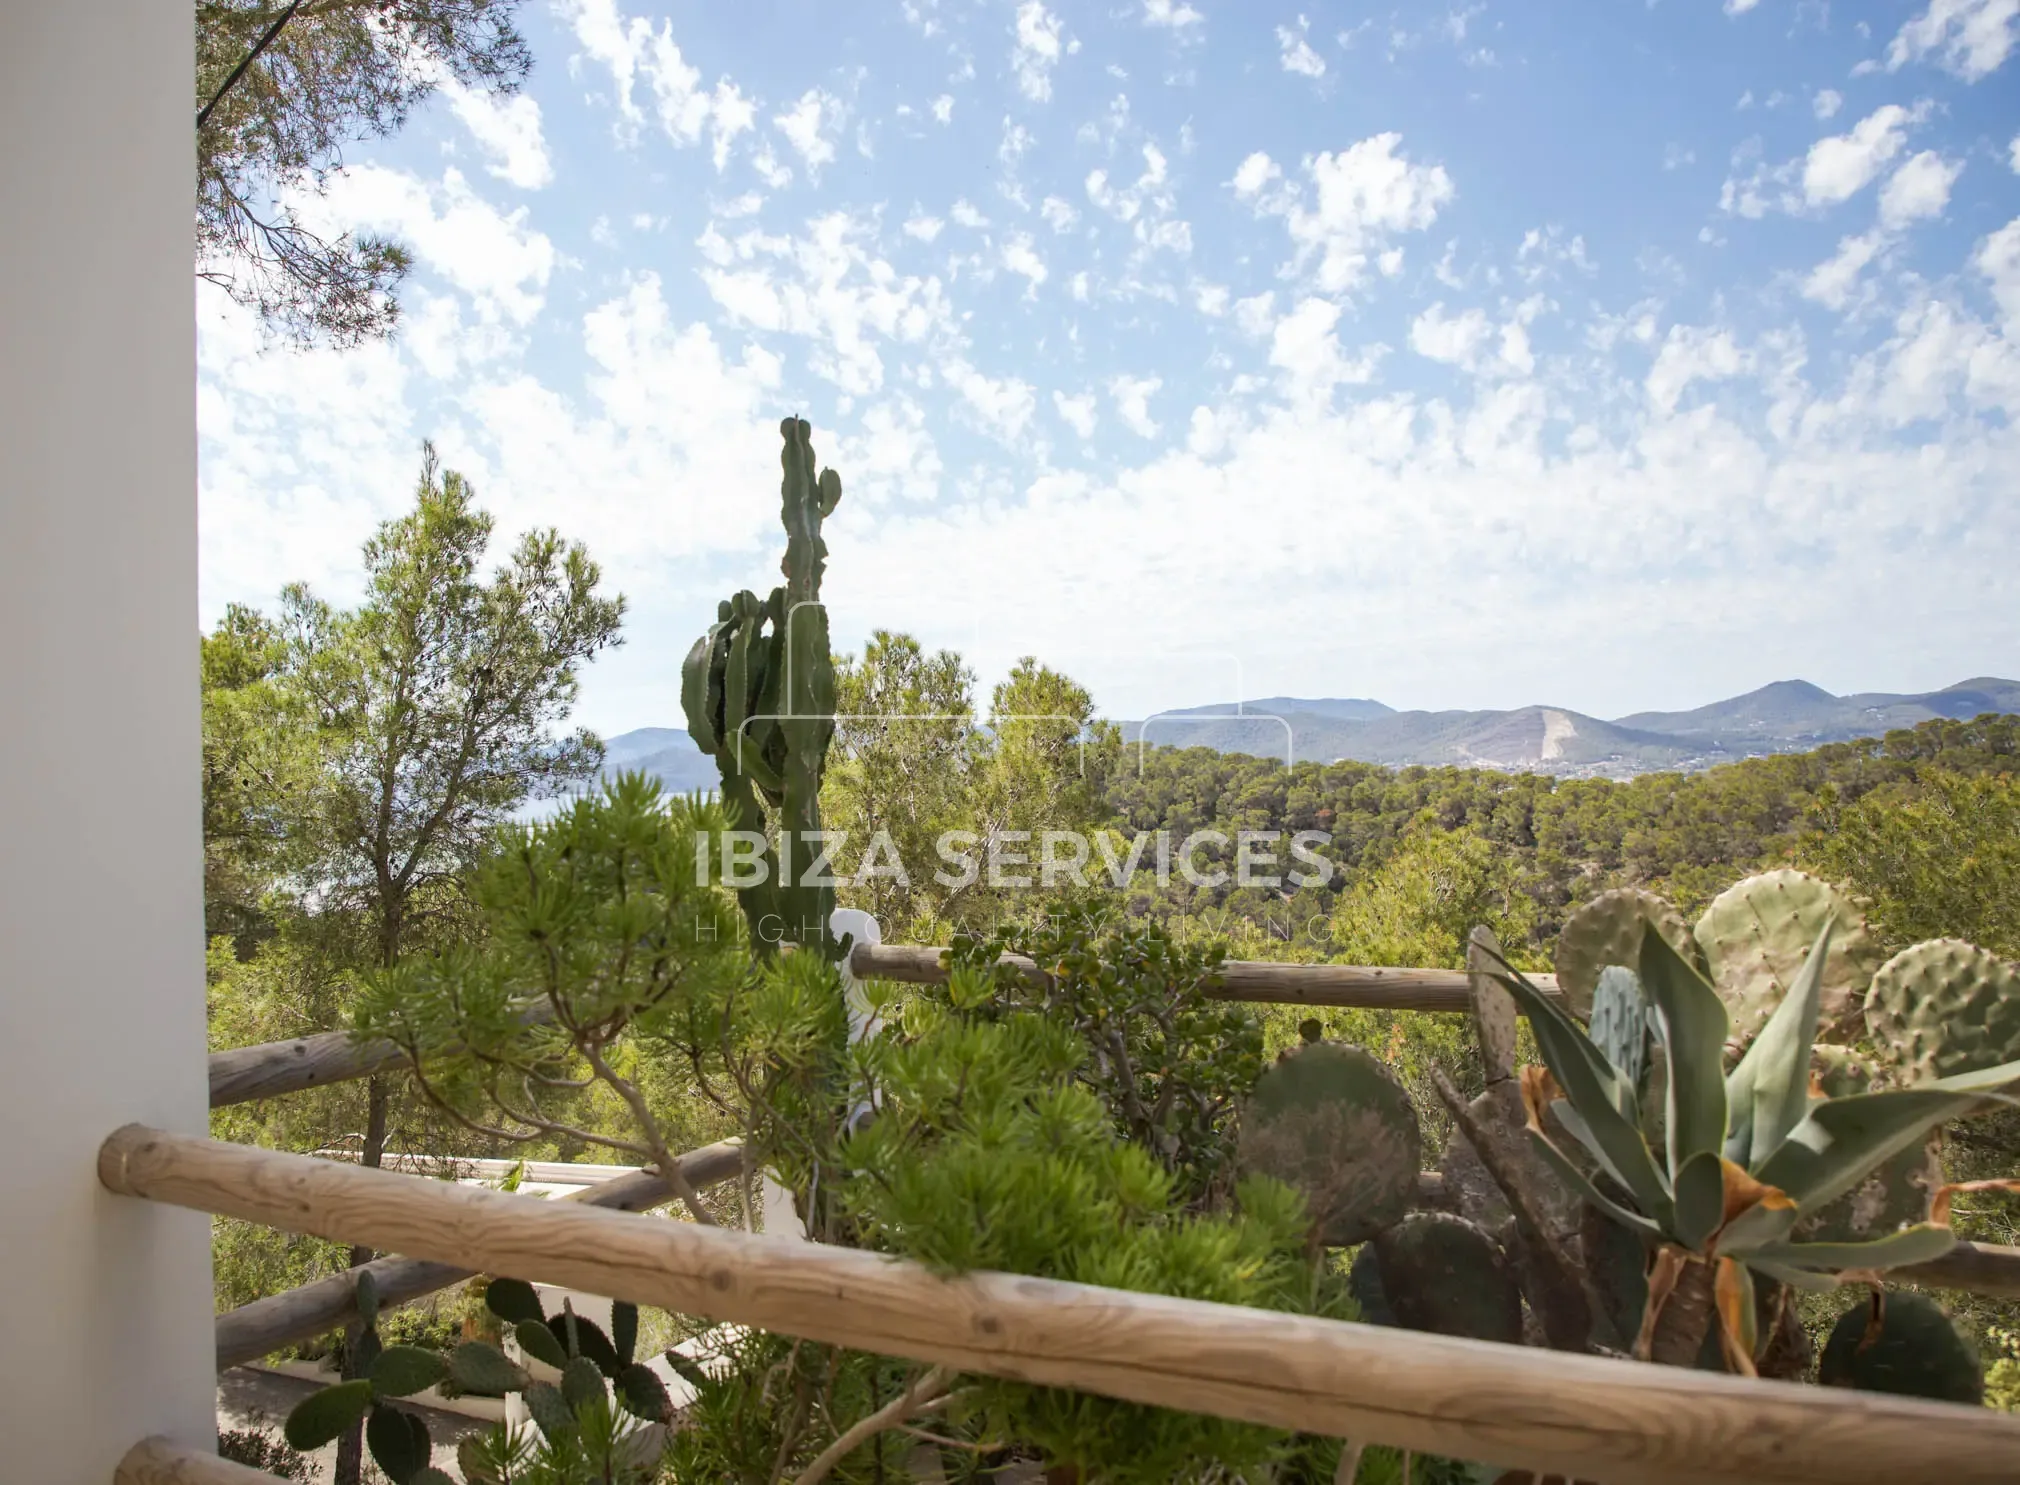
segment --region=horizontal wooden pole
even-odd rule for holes
[[[1210,992],[1219,999],[1322,1007],[1457,1012],[1468,1010],[1468,977],[1463,972],[1425,969],[1232,961],[1222,965],[1220,985]],[[342,1031],[243,1047],[209,1055],[210,1107],[218,1108],[354,1079],[404,1064],[404,1055],[390,1042],[359,1043]],[[861,945],[853,951],[850,964],[857,977],[920,984],[945,982],[944,948],[894,945]],[[1555,993],[1554,975],[1531,976],[1544,990]],[[1005,956],[1037,976],[1037,967],[1020,956]],[[545,1020],[545,1006],[535,1006],[528,1018]]]
[[[1908,1480],[2011,1485],[2020,1455],[2020,1419],[1982,1409],[1589,1357],[1000,1274],[939,1278],[920,1266],[858,1250],[759,1237],[696,1224],[666,1222],[128,1126],[104,1142],[99,1177],[110,1190],[312,1234],[921,1362],[1264,1424],[1612,1482],[1654,1485],[1895,1485]]]
[[[1985,1296],[2020,1299],[2020,1247],[1961,1241],[1948,1254],[1931,1262],[1888,1270],[1888,1278],[1925,1287],[1955,1289]],[[2020,1465],[2016,1465],[2015,1479],[2020,1481]]]
[[[355,1297],[358,1274],[369,1271],[375,1279],[382,1308],[406,1304],[471,1278],[478,1271],[452,1263],[402,1257],[380,1259],[224,1312],[216,1320],[216,1365],[219,1372],[261,1358],[284,1346],[327,1333],[357,1318]],[[617,1177],[560,1199],[628,1213],[645,1210],[673,1199],[670,1186],[653,1172],[640,1171]],[[689,1152],[680,1158],[681,1173],[697,1188],[716,1184],[737,1175],[741,1164],[741,1143],[730,1139]]]
[[[114,1485],[272,1485],[275,1477],[252,1467],[219,1457],[214,1451],[204,1451],[156,1436],[141,1441],[123,1456],[114,1474]]]

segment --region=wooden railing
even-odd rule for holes
[[[559,1203],[129,1126],[104,1142],[98,1171],[109,1190],[324,1237],[956,1369],[1253,1422],[1611,1482],[1860,1485],[1939,1479],[1949,1485],[2011,1485],[2020,1466],[2020,1418],[1978,1409],[1532,1349],[1003,1274],[939,1277],[918,1265],[860,1250],[770,1239],[692,1223],[647,1221],[575,1201]]]
[[[1980,1410],[1807,1388],[990,1274],[947,1280],[867,1252],[774,1242],[681,1222],[637,1222],[625,1216],[669,1201],[670,1188],[650,1171],[619,1176],[555,1204],[326,1161],[129,1128],[106,1142],[100,1176],[114,1190],[402,1254],[370,1263],[383,1305],[406,1303],[483,1272],[548,1282],[861,1349],[1235,1418],[1611,1481],[2020,1481],[2020,1421]],[[1450,971],[1232,961],[1213,992],[1224,999],[1311,1006],[1463,1012],[1470,1004],[1469,975]],[[212,1054],[211,1103],[217,1107],[357,1078],[402,1064],[398,1049],[336,1033]],[[354,1269],[218,1316],[217,1362],[221,1370],[337,1328],[356,1318]],[[2020,1249],[1962,1243],[1947,1257],[1891,1276],[1923,1284],[2020,1298]],[[942,949],[873,945],[856,948],[849,966],[859,978],[933,984],[946,978]],[[236,1481],[151,1440],[122,1464],[122,1485]],[[743,1156],[733,1140],[683,1155],[682,1173],[698,1188],[734,1177]]]

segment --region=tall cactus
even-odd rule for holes
[[[761,881],[737,889],[754,945],[765,954],[783,942],[815,947],[836,958],[843,947],[827,933],[835,899],[832,886],[806,884],[820,829],[819,794],[833,728],[836,687],[821,585],[827,553],[821,526],[842,498],[840,476],[831,469],[817,473],[808,422],[790,417],[782,422],[782,519],[788,541],[781,567],[785,581],[762,600],[746,589],[718,605],[717,622],[691,647],[682,669],[682,701],[691,737],[717,761],[724,802],[743,829],[764,833]]]

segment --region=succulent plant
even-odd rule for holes
[[[1983,1402],[1984,1383],[1978,1356],[1934,1301],[1915,1293],[1875,1289],[1868,1302],[1854,1307],[1841,1316],[1832,1330],[1818,1365],[1821,1384],[1936,1399],[1976,1406]]]
[[[1642,938],[1651,926],[1683,956],[1694,959],[1697,953],[1689,926],[1663,898],[1642,889],[1629,887],[1606,890],[1574,912],[1561,929],[1555,959],[1560,994],[1572,1015],[1581,1020],[1588,1018],[1601,974],[1609,966],[1632,966],[1638,963]]]
[[[834,724],[836,685],[821,587],[827,551],[820,529],[841,498],[841,478],[831,469],[818,473],[807,422],[792,417],[782,421],[782,520],[788,536],[782,571],[785,581],[762,600],[745,590],[718,605],[717,622],[694,643],[682,666],[682,707],[695,744],[716,759],[724,800],[741,829],[766,832],[762,882],[737,888],[754,944],[763,953],[783,942],[820,946],[834,958],[843,946],[830,941],[827,924],[834,907],[833,887],[804,884],[820,824],[819,793]]]
[[[1333,1247],[1362,1242],[1406,1214],[1416,1199],[1422,1136],[1410,1099],[1379,1059],[1357,1047],[1314,1040],[1286,1054],[1260,1077],[1242,1113],[1237,1158],[1243,1170],[1279,1178],[1304,1193],[1317,1240]]]
[[[1649,1038],[1647,1002],[1635,972],[1621,965],[1611,965],[1602,970],[1592,997],[1588,1031],[1595,1045],[1621,1073],[1626,1082],[1638,1089],[1642,1086],[1647,1068],[1646,1050]]]
[[[1404,1328],[1513,1344],[1521,1342],[1523,1331],[1522,1296],[1502,1248],[1475,1224],[1445,1212],[1417,1212],[1381,1231],[1362,1251],[1375,1254],[1376,1281],[1396,1324]]]
[[[2020,1080],[2020,1061],[1883,1091],[1811,1099],[1811,1058],[1827,976],[1845,961],[1832,953],[1833,921],[1826,917],[1792,981],[1729,1076],[1723,1062],[1731,1021],[1719,993],[1660,933],[1643,934],[1636,969],[1650,1006],[1666,1087],[1661,1148],[1651,1147],[1632,1084],[1555,1000],[1506,964],[1499,978],[1527,1011],[1545,1065],[1522,1072],[1532,1142],[1560,1177],[1590,1204],[1655,1249],[1637,1352],[1690,1364],[1715,1309],[1730,1365],[1751,1372],[1756,1347],[1754,1277],[1811,1288],[1835,1288],[1840,1274],[1929,1261],[1955,1243],[1946,1222],[1926,1220],[1864,1242],[1805,1242],[1794,1236],[1799,1222],[1859,1186],[1890,1159],[1922,1144],[1941,1123],[1979,1110],[1985,1094]],[[1616,1192],[1611,1196],[1545,1133],[1544,1115],[1551,1112]]]
[[[1714,898],[1693,930],[1709,979],[1730,1012],[1734,1045],[1743,1047],[1757,1035],[1805,967],[1809,952],[1826,921],[1834,924],[1829,961],[1823,968],[1819,994],[1819,1033],[1826,1042],[1855,1037],[1860,1029],[1861,993],[1883,957],[1853,903],[1834,886],[1797,870],[1781,869],[1748,877]]]
[[[405,1345],[377,1345],[378,1298],[368,1273],[360,1275],[359,1309],[371,1344],[360,1351],[371,1357],[362,1377],[319,1390],[295,1406],[285,1423],[286,1438],[297,1451],[319,1448],[363,1420],[366,1446],[392,1485],[449,1485],[450,1476],[431,1465],[432,1445],[420,1416],[392,1402],[438,1385],[450,1391],[487,1397],[521,1392],[536,1423],[550,1443],[574,1431],[582,1409],[607,1405],[606,1378],[613,1384],[618,1404],[637,1418],[662,1426],[672,1418],[672,1403],[656,1375],[635,1360],[637,1309],[621,1302],[612,1306],[614,1341],[564,1302],[562,1313],[547,1317],[532,1286],[519,1280],[493,1279],[485,1290],[486,1307],[514,1332],[529,1356],[562,1372],[561,1386],[534,1381],[528,1370],[485,1341],[465,1341],[447,1355]],[[641,1480],[658,1458],[650,1439],[632,1435]],[[481,1448],[462,1462],[466,1480],[489,1478],[471,1467]]]
[[[1873,976],[1864,1004],[1867,1025],[1891,1049],[1909,1079],[1938,1078],[2020,1059],[2020,968],[1962,940],[1944,939],[1913,945],[1887,960]]]

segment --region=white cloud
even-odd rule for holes
[[[1724,13],[1729,16],[1736,16],[1749,12],[1759,4],[1759,0],[1725,0],[1724,7]]]
[[[1835,311],[1842,311],[1850,301],[1864,270],[1874,259],[1883,243],[1882,235],[1876,231],[1842,239],[1835,254],[1810,272],[1803,281],[1801,291],[1804,296]]]
[[[1836,91],[1828,88],[1820,90],[1815,96],[1812,105],[1815,117],[1820,120],[1827,120],[1835,116],[1843,105],[1843,96]]]
[[[948,214],[957,225],[973,230],[989,226],[988,219],[974,206],[964,198],[956,201]]]
[[[1092,437],[1096,424],[1096,397],[1091,393],[1070,396],[1056,390],[1052,394],[1055,408],[1061,418],[1084,440]]]
[[[923,242],[931,243],[939,236],[945,225],[942,219],[915,211],[906,219],[902,230],[908,235]]]
[[[1386,133],[1363,140],[1338,153],[1320,153],[1304,166],[1311,189],[1288,183],[1280,190],[1263,194],[1258,189],[1240,193],[1254,198],[1259,215],[1283,215],[1300,270],[1316,258],[1318,287],[1331,294],[1351,289],[1364,278],[1372,256],[1386,247],[1389,234],[1427,228],[1455,191],[1443,166],[1413,164],[1399,152],[1400,134]],[[1266,156],[1251,155],[1237,171],[1237,189],[1244,181],[1255,188],[1272,178],[1273,166]]]
[[[1209,317],[1218,318],[1226,315],[1230,301],[1230,292],[1225,285],[1202,283],[1196,286],[1194,293],[1194,305],[1198,312]]]
[[[1535,360],[1524,318],[1538,308],[1540,302],[1518,307],[1515,317],[1498,325],[1478,306],[1448,314],[1442,302],[1435,303],[1411,324],[1411,347],[1420,355],[1479,375],[1526,376],[1535,370]]]
[[[2020,135],[2016,135],[2010,145],[2008,158],[2010,166],[2016,173],[2020,173]]]
[[[466,87],[446,74],[438,85],[459,121],[463,123],[488,158],[488,172],[524,190],[541,189],[553,180],[553,170],[543,133],[541,110],[536,100],[522,92],[497,97],[485,90]]]
[[[1674,325],[1644,382],[1649,405],[1662,415],[1673,414],[1684,392],[1693,382],[1729,379],[1742,373],[1750,364],[1728,330]]]
[[[755,126],[755,107],[727,77],[719,79],[712,89],[700,88],[700,70],[688,64],[673,37],[671,22],[663,22],[656,31],[647,19],[620,16],[614,0],[571,0],[575,34],[586,55],[608,68],[615,87],[619,138],[634,142],[645,115],[634,97],[634,84],[641,79],[652,89],[659,124],[673,144],[685,146],[697,143],[706,131],[711,138],[713,163],[718,171],[724,168],[733,139]]]
[[[1906,128],[1920,117],[1899,105],[1887,104],[1865,117],[1848,134],[1826,137],[1811,145],[1802,170],[1803,199],[1812,208],[1840,203],[1863,189],[1904,146]]]
[[[1933,58],[1939,65],[1968,82],[1976,82],[1999,68],[2012,51],[2020,28],[2020,0],[1932,0],[1927,9],[1904,25],[1889,47],[1886,62],[1890,72],[1910,62]]]
[[[1078,221],[1078,212],[1070,203],[1059,197],[1048,195],[1040,205],[1040,217],[1056,232],[1066,232]]]
[[[1143,0],[1143,20],[1146,25],[1180,31],[1203,24],[1205,16],[1185,0]]]
[[[1244,197],[1256,196],[1267,184],[1281,176],[1281,170],[1265,152],[1257,151],[1245,157],[1232,179],[1232,184],[1237,194]]]
[[[1163,382],[1159,377],[1135,378],[1124,375],[1118,375],[1110,379],[1107,390],[1116,406],[1117,415],[1125,426],[1142,438],[1152,438],[1159,432],[1159,425],[1149,412],[1148,401],[1161,389]]]
[[[1253,338],[1259,338],[1269,335],[1275,323],[1274,304],[1274,291],[1265,291],[1256,295],[1236,300],[1234,306],[1236,324],[1242,333]]]
[[[1062,23],[1040,0],[1023,0],[1015,12],[1012,64],[1020,90],[1032,101],[1048,101],[1052,91],[1051,74],[1063,54]]]
[[[1336,387],[1343,383],[1360,384],[1370,380],[1383,349],[1378,347],[1358,360],[1348,358],[1335,333],[1341,312],[1339,304],[1318,297],[1306,297],[1272,327],[1269,363],[1283,373],[1284,394],[1293,405],[1329,404]]]
[[[1285,71],[1313,78],[1323,77],[1327,69],[1325,61],[1309,44],[1307,37],[1309,26],[1308,18],[1301,13],[1297,18],[1297,30],[1281,26],[1275,31],[1280,45],[1280,64]]]
[[[2005,332],[2009,341],[2020,343],[2020,218],[2016,218],[1986,238],[1972,258],[1973,265],[1987,280],[2003,314]]]
[[[1022,435],[1036,411],[1035,393],[1031,385],[1013,377],[998,379],[985,375],[962,358],[956,357],[942,363],[942,374],[960,396],[966,408],[983,429],[1006,443],[1013,442]]]
[[[818,88],[808,89],[791,108],[773,118],[773,123],[816,177],[821,167],[832,162],[837,154],[833,138],[844,126],[847,110],[840,100]]]
[[[936,97],[931,104],[931,112],[937,122],[945,124],[951,120],[954,104],[954,98],[946,93]]]
[[[438,187],[406,172],[375,165],[359,165],[338,173],[326,196],[302,203],[308,215],[327,215],[338,229],[359,228],[384,233],[411,244],[422,261],[469,297],[483,319],[524,327],[540,311],[557,256],[548,237],[530,228],[525,206],[504,214],[476,194],[458,170],[447,169]]]
[[[1019,233],[1011,237],[1002,250],[1002,264],[1005,270],[1022,276],[1027,282],[1026,298],[1035,297],[1036,289],[1049,276],[1046,264],[1033,245],[1033,240],[1029,234]]]
[[[1889,229],[1898,229],[1915,221],[1940,216],[1948,203],[1951,188],[1963,169],[1963,162],[1949,163],[1934,151],[1923,151],[1906,160],[1883,187],[1879,201],[1880,222]]]

